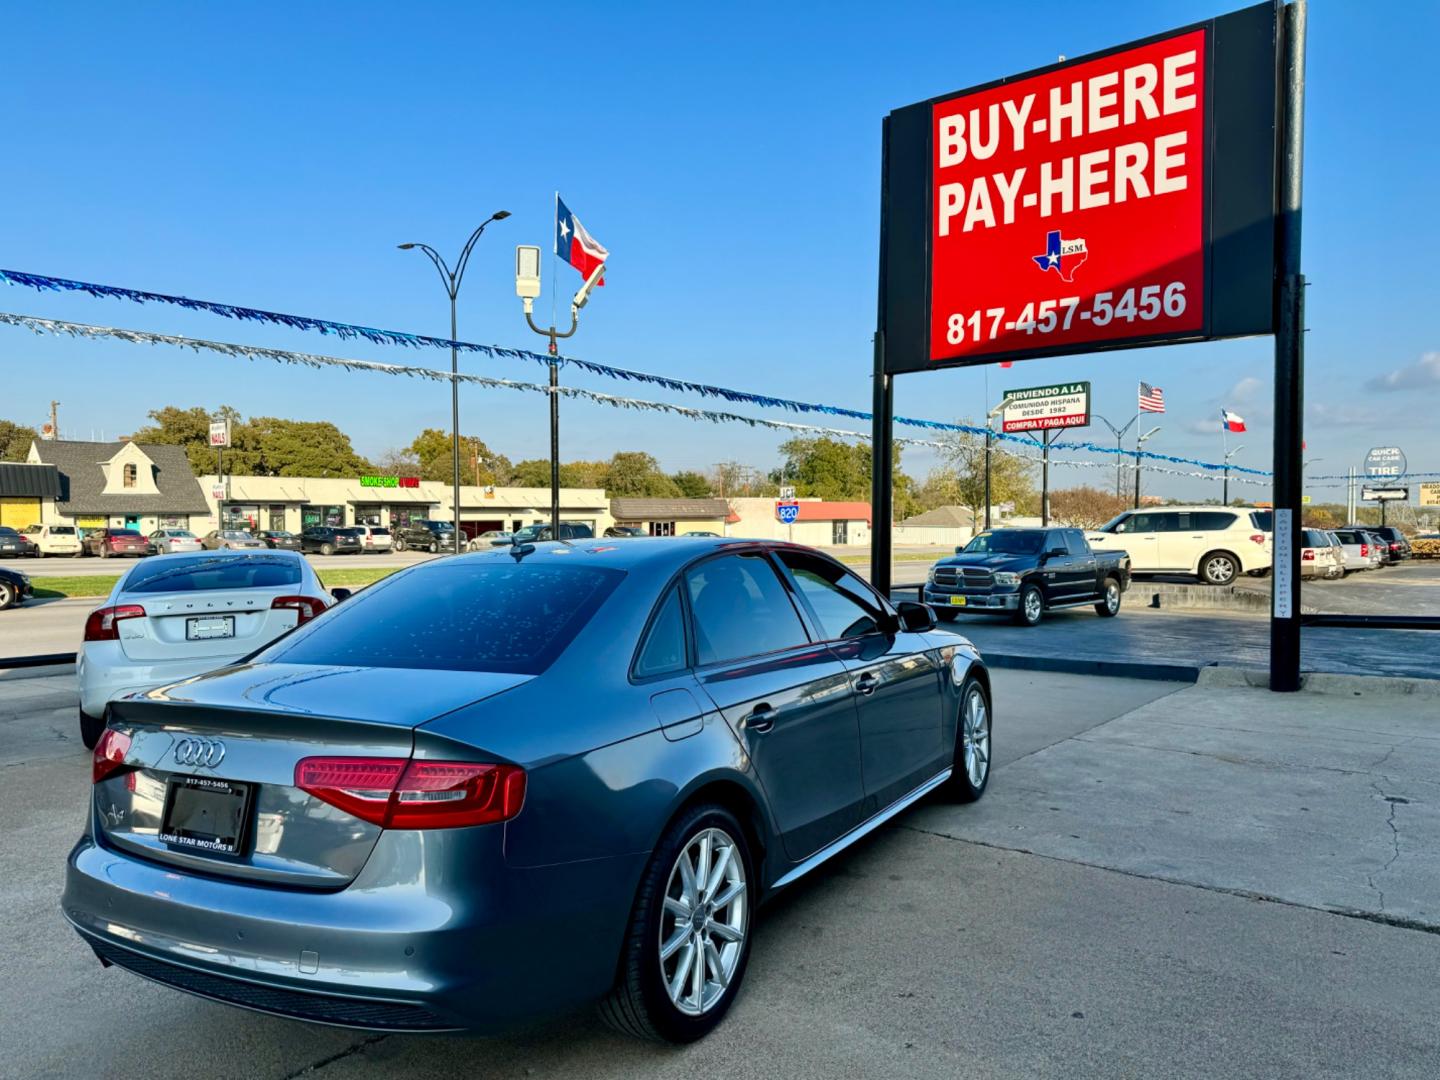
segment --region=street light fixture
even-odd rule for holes
[[[440,275],[450,301],[450,329],[452,372],[452,457],[453,473],[452,510],[454,550],[457,555],[462,551],[460,497],[460,447],[458,389],[458,353],[455,343],[457,332],[457,300],[459,288],[476,242],[490,223],[512,216],[508,210],[498,210],[477,227],[464,245],[453,271],[435,249],[427,244],[411,242],[396,245],[401,250],[420,249],[429,257]]]
[[[1157,426],[1138,436],[1136,444],[1135,486],[1134,493],[1134,508],[1138,509],[1140,505],[1141,479],[1141,472],[1142,462],[1141,453],[1144,443],[1161,430],[1161,426]]]
[[[1123,437],[1138,420],[1140,414],[1138,413],[1122,427],[1118,428],[1102,415],[1098,414],[1091,414],[1097,419],[1101,420],[1117,439],[1116,500],[1122,498],[1123,466],[1122,454],[1123,450]]]

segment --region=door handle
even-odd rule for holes
[[[744,727],[747,731],[757,734],[765,734],[772,730],[774,723],[775,710],[767,703],[760,703],[742,719]]]
[[[878,685],[878,679],[873,672],[865,672],[857,679],[855,687],[856,691],[863,695],[872,695]]]

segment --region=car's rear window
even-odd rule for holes
[[[49,534],[53,536],[64,535],[74,535],[75,531],[74,527],[66,526],[48,526]]]
[[[146,561],[132,569],[121,590],[126,593],[157,593],[213,591],[238,589],[291,587],[301,584],[301,567],[298,560],[224,554],[168,556],[161,560]]]
[[[1269,510],[1258,510],[1250,512],[1250,519],[1255,528],[1263,532],[1273,532],[1273,511]]]
[[[571,642],[625,575],[619,570],[506,559],[471,562],[449,560],[434,562],[361,591],[334,613],[258,657],[264,662],[538,674],[551,664]]]
[[[118,538],[142,538],[140,533],[134,530],[120,529],[111,529],[107,531],[107,536]]]
[[[387,528],[372,528],[369,530],[372,535],[379,536],[386,536],[390,535],[390,530]]]

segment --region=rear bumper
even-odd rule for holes
[[[339,892],[284,889],[194,875],[110,849],[86,835],[69,855],[62,913],[103,960],[186,992],[277,1015],[355,1028],[395,1031],[495,1028],[544,1011],[569,1008],[602,995],[613,982],[623,931],[644,854],[521,870],[504,865],[502,829],[486,827],[441,834],[385,832],[358,878]],[[540,973],[561,971],[564,978],[540,978]]]
[[[949,590],[932,585],[926,585],[923,591],[924,602],[933,606],[958,611],[974,610],[979,611],[1013,611],[1017,609],[1019,600],[1019,592],[990,593],[986,594],[970,593],[960,590]],[[951,601],[951,596],[964,597],[965,602],[962,606]]]
[[[95,642],[81,645],[76,658],[81,710],[92,717],[102,716],[108,703],[130,693],[149,690],[224,667],[243,655],[157,662],[139,662],[128,660],[117,642]]]

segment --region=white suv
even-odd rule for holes
[[[1086,540],[1097,550],[1125,550],[1130,556],[1132,573],[1172,573],[1192,575],[1211,585],[1231,585],[1241,573],[1261,575],[1272,566],[1272,511],[1213,506],[1169,506],[1160,508],[1125,511],[1098,530],[1087,531]]]
[[[80,539],[74,525],[45,525],[35,524],[19,531],[37,545],[38,553],[41,557],[50,556],[64,556],[79,557],[82,553]]]

